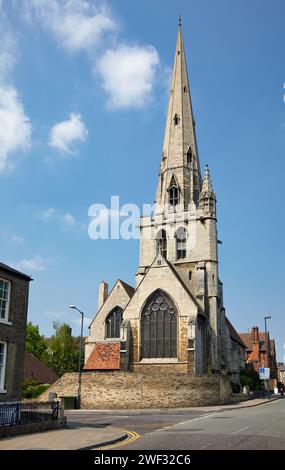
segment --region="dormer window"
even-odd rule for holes
[[[173,119],[174,120],[174,124],[175,126],[179,124],[180,119],[178,115],[176,113]]]

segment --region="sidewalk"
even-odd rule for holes
[[[0,451],[5,450],[76,450],[91,446],[109,442],[118,442],[127,438],[126,433],[122,430],[111,426],[98,428],[90,426],[82,427],[70,427],[62,429],[30,434],[2,439],[0,441]]]
[[[88,413],[93,412],[111,414],[115,412],[123,412],[124,415],[133,415],[142,413],[147,414],[147,413],[152,414],[159,411],[161,412],[178,411],[188,410],[209,412],[214,411],[222,411],[253,407],[270,403],[276,400],[281,399],[281,397],[272,397],[270,400],[261,398],[252,399],[231,404],[222,405],[218,405],[199,407],[170,408],[154,408],[132,409],[123,409],[125,408],[115,410],[111,409],[81,409],[80,411],[76,410],[68,410],[68,414],[77,413]]]

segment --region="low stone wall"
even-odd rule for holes
[[[83,372],[81,386],[81,402],[82,408],[104,409],[147,408],[167,408],[218,405],[231,402],[231,395],[230,378],[220,375],[191,376],[187,374],[147,374],[123,372]],[[77,384],[77,374],[70,373],[65,375],[54,384],[40,397],[42,401],[47,398],[50,392],[56,392],[58,396],[76,396]]]
[[[0,439],[10,437],[17,435],[46,431],[50,430],[59,429],[66,426],[66,417],[56,420],[38,422],[7,426],[0,427]]]

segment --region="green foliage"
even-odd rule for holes
[[[49,384],[39,384],[36,380],[32,379],[28,379],[24,381],[23,385],[22,394],[22,398],[36,398],[38,397],[45,391],[49,388]]]
[[[262,383],[259,378],[258,374],[253,367],[248,366],[244,369],[240,371],[240,382],[242,386],[248,386],[251,391],[260,390],[262,389]]]
[[[71,328],[66,324],[61,324],[57,322],[54,322],[53,325],[55,332],[51,339],[48,349],[44,354],[42,359],[44,360],[45,364],[49,366],[56,373],[61,376],[66,372],[78,371],[79,353],[79,345],[78,338],[71,337]]]
[[[33,325],[31,321],[27,325],[26,332],[26,336],[25,349],[26,351],[31,353],[39,359],[41,359],[44,353],[47,349],[47,345],[46,341],[39,331],[39,326],[37,325]]]
[[[234,393],[240,393],[241,391],[241,386],[240,384],[235,382],[231,382],[231,386],[233,394]]]

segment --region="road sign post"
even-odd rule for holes
[[[270,397],[269,381],[270,379],[270,368],[262,367],[263,368],[259,368],[259,378],[264,381],[264,389],[266,383],[266,387],[268,395],[268,400]]]

